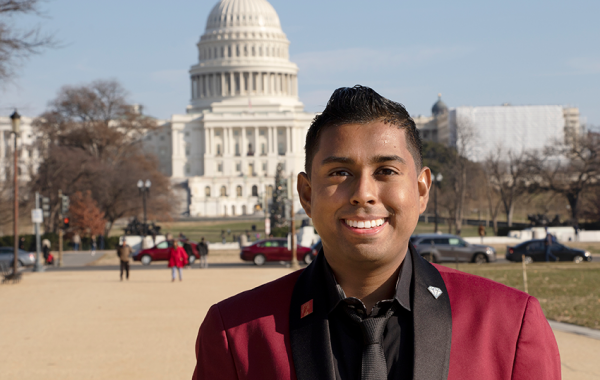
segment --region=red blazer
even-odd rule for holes
[[[183,247],[171,247],[169,251],[169,261],[168,266],[169,268],[174,267],[182,268],[188,264],[188,257]]]
[[[491,380],[496,379],[560,379],[560,359],[556,341],[537,300],[525,293],[489,280],[426,262],[411,248],[413,267],[414,372],[413,379]],[[238,379],[272,380],[293,379],[305,380],[324,379],[335,379],[325,307],[315,301],[314,294],[323,288],[316,269],[323,255],[319,253],[317,260],[303,271],[299,271],[249,291],[237,295],[212,306],[200,328],[196,346],[197,363],[193,376],[193,380]],[[439,288],[443,293],[436,299],[428,289],[431,285]]]

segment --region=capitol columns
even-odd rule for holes
[[[241,132],[242,136],[241,137],[241,145],[240,154],[242,157],[246,157],[248,154],[248,146],[246,136],[247,131],[247,127],[243,126],[242,125]]]

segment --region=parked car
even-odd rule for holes
[[[269,261],[291,261],[292,256],[291,251],[287,248],[288,243],[286,238],[273,238],[260,240],[251,245],[242,248],[240,254],[240,258],[245,261],[253,261],[255,265],[259,266]],[[297,260],[308,264],[312,260],[310,256],[311,252],[311,248],[301,246],[297,244]]]
[[[484,263],[496,261],[496,252],[494,248],[486,245],[472,244],[467,242],[458,236],[449,234],[423,234],[413,235],[410,240],[418,253],[426,259],[434,263],[448,261],[472,262],[477,263]]]
[[[534,239],[522,243],[512,247],[507,247],[506,258],[508,261],[521,262],[523,254],[526,263],[530,263],[534,261],[545,261],[546,259],[545,255],[546,249],[543,239]],[[579,263],[583,261],[592,261],[591,252],[568,247],[558,243],[553,243],[550,248],[553,255],[557,257],[561,261],[572,261],[576,263]]]
[[[20,249],[18,251],[18,266],[34,266],[36,257],[35,253],[28,252]],[[5,266],[12,266],[14,261],[14,247],[0,247],[0,262]]]
[[[141,250],[133,257],[134,261],[140,261],[144,265],[150,265],[151,262],[156,261],[168,261],[169,257],[170,244],[169,241],[163,241],[151,248]],[[197,247],[197,243],[187,240],[179,240],[183,245],[184,250],[188,253],[188,264],[191,265],[200,257]]]

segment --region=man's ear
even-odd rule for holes
[[[297,189],[299,196],[300,201],[303,208],[308,216],[312,218],[311,213],[311,194],[312,190],[310,180],[305,172],[299,172],[297,179]]]
[[[429,193],[431,186],[431,171],[428,167],[424,167],[418,177],[419,202],[420,209],[419,213],[421,214],[426,210],[429,197]]]

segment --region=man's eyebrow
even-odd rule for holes
[[[373,157],[369,160],[371,164],[379,164],[392,161],[396,161],[402,164],[406,164],[406,160],[399,156],[395,155],[379,155]],[[355,160],[351,158],[347,157],[335,156],[329,156],[323,160],[321,164],[324,165],[332,163],[355,164]]]
[[[379,155],[372,158],[371,158],[370,162],[373,164],[378,164],[387,162],[392,161],[396,161],[402,164],[406,165],[406,160],[399,156],[395,155]]]
[[[321,164],[324,165],[332,163],[355,164],[354,163],[356,162],[352,159],[347,157],[333,156],[329,156],[322,161]]]

